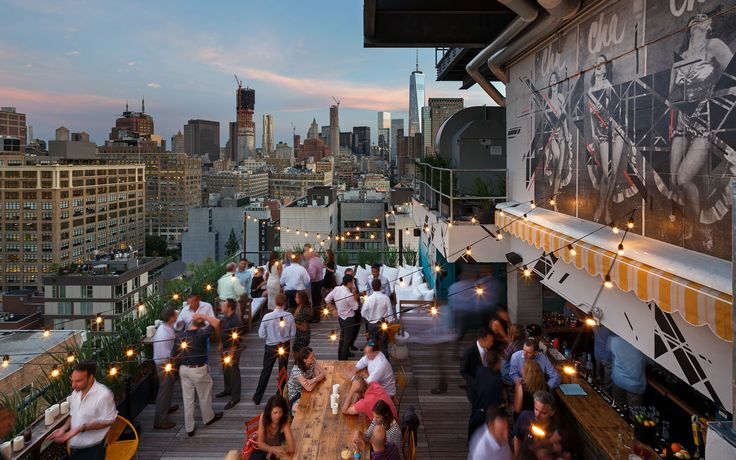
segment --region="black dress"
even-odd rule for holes
[[[300,307],[295,313],[294,321],[298,324],[307,326],[307,330],[304,331],[297,329],[292,349],[293,353],[298,353],[303,348],[309,346],[311,339],[311,329],[309,325],[309,322],[312,316],[311,307]]]
[[[259,289],[257,287],[264,283],[264,278],[261,274],[252,278],[251,289],[251,298],[257,298],[262,297],[265,290],[265,285]]]
[[[326,262],[325,267],[330,270],[326,270],[323,282],[323,287],[329,290],[333,289],[336,285],[335,272],[336,268],[336,264],[333,260],[332,262]]]

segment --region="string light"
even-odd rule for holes
[[[351,232],[349,231],[347,231],[346,234],[348,237],[351,236]],[[344,236],[343,239],[344,241]]]
[[[210,291],[214,288],[213,287],[211,284],[207,284],[205,287],[205,290],[209,292]]]
[[[611,223],[610,226],[614,234],[618,234],[619,232],[619,228],[614,224],[616,223]]]
[[[309,235],[309,233],[305,231],[304,233],[304,237],[308,237]]]
[[[497,241],[501,241],[503,239],[503,235],[500,230],[499,232],[496,233],[495,237]]]
[[[167,362],[166,364],[165,362],[164,368],[163,366],[164,371],[168,373],[172,371],[173,367],[172,363],[171,362]]]
[[[522,268],[522,270],[523,276],[528,277],[532,276],[531,275],[531,272],[527,266],[525,264]]]
[[[95,320],[96,324],[100,325],[103,321],[102,315],[98,313],[96,316]]]
[[[403,277],[400,277],[399,282],[400,287],[405,287],[405,283]]]
[[[467,246],[465,252],[465,256],[470,256],[472,255],[472,251],[470,246]]]
[[[282,328],[286,327],[285,326],[285,320],[282,318],[280,318],[279,321],[279,326]]]
[[[405,234],[408,235],[410,234],[410,232],[408,228],[405,230]]]
[[[359,240],[359,234],[358,236],[356,233],[355,238],[356,241]]]
[[[387,232],[387,238],[391,238],[392,234],[391,232]]]
[[[598,323],[597,322],[593,317],[587,317],[585,320],[585,324],[588,326],[593,327],[597,326]]]
[[[607,274],[605,277],[604,282],[604,286],[609,289],[613,287],[613,286],[610,275]]]
[[[622,243],[621,242],[618,246],[617,254],[620,256],[623,256],[624,254],[624,247]]]
[[[375,218],[374,221],[375,223],[379,223],[379,219],[377,218]]]
[[[283,346],[279,346],[277,352],[279,356],[283,356],[285,354],[285,350]]]
[[[387,331],[389,326],[385,319],[382,319],[381,327],[382,331]]]
[[[60,371],[58,367],[58,365],[54,365],[51,371],[50,370],[50,375],[52,378],[56,378],[59,377],[60,373]]]
[[[546,432],[543,429],[536,425],[532,424],[531,427],[531,431],[533,435],[540,438],[544,438],[546,436]]]
[[[471,218],[471,222],[472,224],[476,224],[477,222],[476,216],[472,216]]]
[[[567,247],[569,251],[570,255],[575,256],[576,254],[576,249],[571,245],[573,244],[568,244]]]
[[[523,217],[523,219],[525,222],[528,221],[528,217],[527,214],[524,214]]]
[[[135,352],[132,348],[130,348],[126,351],[126,355],[128,358],[132,358],[134,356]]]
[[[552,206],[554,206],[556,203],[555,199],[553,198],[555,197],[553,197],[549,199],[549,204]]]
[[[42,334],[44,338],[48,338],[50,335],[50,329],[47,327],[43,329],[43,334]]]
[[[5,368],[9,367],[10,359],[9,355],[5,354],[7,355],[3,355],[2,363],[2,367]]]
[[[138,309],[139,313],[143,313],[145,309],[145,304],[142,303],[138,305]]]
[[[330,331],[329,339],[332,341],[336,341],[337,339],[337,334],[335,330],[334,329]]]
[[[633,229],[635,225],[635,223],[633,217],[630,217],[627,223],[627,228],[629,229]]]
[[[281,227],[279,226],[277,226],[277,231],[280,231],[281,229]]]
[[[76,358],[72,352],[69,352],[66,359],[67,363],[71,363],[70,364],[74,362]]]
[[[178,301],[180,297],[178,293],[174,293],[172,296],[172,298],[174,301]]]
[[[300,234],[300,230],[298,228],[296,231],[296,235],[299,235]]]
[[[116,366],[112,366],[109,370],[109,375],[113,377],[117,375],[118,373],[118,369]]]
[[[324,246],[325,244],[325,240],[321,240],[323,241],[320,241],[320,246]]]
[[[437,306],[434,305],[430,307],[430,314],[432,317],[436,317],[438,314],[438,310]]]
[[[450,219],[450,221],[448,221],[448,227],[451,228],[453,227],[453,223]]]
[[[234,340],[238,340],[239,336],[239,335],[237,331],[238,330],[234,330],[231,335],[232,339]]]
[[[536,207],[536,205],[534,200],[532,200],[530,204],[531,209],[535,209]]]
[[[322,310],[322,315],[326,317],[328,316],[330,311],[328,307],[326,305]]]
[[[185,340],[181,342],[180,347],[182,350],[186,350],[188,348],[188,344]]]
[[[483,287],[481,285],[477,285],[475,289],[477,295],[483,295],[484,291]]]
[[[503,210],[500,210],[499,213],[500,216],[503,217],[505,215]]]
[[[576,373],[576,371],[574,367],[567,365],[563,367],[563,371],[566,375],[571,376],[575,375]]]
[[[231,364],[232,360],[232,356],[230,354],[226,354],[223,358],[223,364],[227,366]]]
[[[359,232],[360,232],[360,227],[356,227],[356,231]]]
[[[318,239],[322,238],[320,236],[320,233],[316,233],[316,238]]]
[[[287,234],[288,233],[290,232],[290,228],[288,226],[286,229]]]
[[[439,264],[435,264],[434,271],[437,273],[441,272],[441,266]]]
[[[371,223],[370,222],[366,222],[366,227],[368,227],[368,229],[371,225]]]

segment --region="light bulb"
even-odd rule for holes
[[[438,314],[438,308],[435,306],[431,306],[430,309],[430,314],[432,317],[436,317]]]
[[[238,340],[239,336],[238,332],[237,331],[233,331],[231,335],[232,339],[234,340]]]
[[[60,371],[57,365],[54,365],[51,371],[50,372],[50,376],[54,378],[55,378],[59,377],[60,373]]]
[[[371,223],[370,222],[366,222],[366,227],[370,227],[371,225]]]
[[[329,309],[326,305],[322,310],[322,313],[325,317],[329,315]]]
[[[67,363],[72,363],[75,361],[75,357],[73,353],[69,352],[66,359]]]
[[[471,223],[475,224],[476,222],[477,224],[477,220],[475,216],[472,216],[471,219]]]
[[[546,436],[546,432],[541,428],[536,425],[531,424],[531,431],[533,435],[540,438],[544,438]]]
[[[503,217],[505,215],[503,210],[500,210],[499,213],[500,216]]]
[[[453,227],[453,223],[452,221],[448,221],[448,227],[451,228]]]
[[[567,248],[568,248],[570,255],[575,256],[576,254],[576,249],[570,244],[568,244]]]
[[[331,341],[336,341],[337,339],[337,334],[335,330],[331,330],[329,337]]]
[[[4,355],[3,358],[2,362],[2,366],[3,368],[7,368],[8,367],[10,362],[10,358],[9,355]]]
[[[164,366],[164,371],[168,373],[172,371],[173,367],[171,363],[169,362],[167,362]]]
[[[309,235],[309,233],[305,231],[304,234],[305,237],[308,237]]]
[[[320,233],[317,233],[316,236],[317,240],[318,239],[322,238],[320,237]]]
[[[114,366],[109,369],[109,375],[114,377],[115,376],[118,374],[118,370],[117,367]]]
[[[351,232],[349,231],[347,231],[346,234],[348,237],[351,236]]]
[[[375,239],[375,235],[373,234],[371,234],[370,237],[371,240]]]
[[[525,222],[528,221],[528,217],[527,214],[524,214],[523,217],[523,219]]]
[[[482,286],[478,285],[475,289],[477,295],[482,295],[484,292],[484,290]]]
[[[360,232],[358,231],[360,231],[360,227],[356,227],[356,231]]]
[[[388,237],[386,238],[391,238],[391,234],[392,236],[391,232],[387,232],[386,236]]]
[[[188,347],[188,343],[186,341],[182,341],[180,345],[180,346],[182,350],[186,350]]]
[[[50,329],[48,328],[44,328],[43,333],[43,337],[47,338],[48,337],[50,336]]]
[[[625,255],[624,254],[624,247],[622,243],[621,242],[618,246],[617,254],[621,256]]]
[[[585,324],[588,326],[592,327],[597,326],[597,322],[593,317],[589,317],[585,319]]]
[[[99,314],[98,313],[95,320],[98,325],[102,323],[103,319],[101,315]]]
[[[286,229],[287,234],[288,233],[290,232],[290,228],[288,226]]]
[[[213,288],[211,284],[207,284],[205,287],[205,290],[209,292],[209,290],[210,292]]]
[[[501,241],[503,238],[503,234],[499,231],[500,232],[496,233],[496,239],[497,241]]]
[[[383,331],[387,331],[388,329],[388,324],[384,319],[381,324],[381,328]]]
[[[470,256],[472,255],[472,251],[470,246],[468,246],[467,248],[466,246],[465,254],[466,256]]]
[[[232,360],[232,356],[228,354],[226,354],[223,358],[223,364],[226,365],[230,365]]]
[[[277,351],[279,356],[283,356],[285,354],[285,350],[283,346],[279,346]]]
[[[280,225],[279,227],[278,225],[276,229],[278,230],[276,231],[278,231],[282,230],[281,229]]]
[[[403,277],[401,277],[399,281],[400,288],[401,287],[405,287],[405,283],[403,279]]]
[[[525,264],[522,268],[522,270],[523,276],[528,277],[531,275],[531,271],[529,269]]]
[[[610,276],[611,275],[606,275],[604,281],[604,286],[607,288],[612,288],[613,286]]]
[[[567,375],[571,376],[576,374],[576,371],[574,367],[567,365],[563,367],[563,372]]]
[[[180,297],[178,293],[174,293],[172,296],[172,299],[175,301],[179,300]]]
[[[279,318],[279,326],[282,328],[286,327],[285,326],[285,321],[282,317],[280,320]]]
[[[409,229],[406,229],[405,232],[406,235],[409,235],[410,233]]]
[[[131,348],[126,351],[126,356],[129,358],[133,357],[135,353],[133,349]]]
[[[619,229],[614,223],[610,224],[612,231],[614,234],[618,234],[619,233]]]
[[[438,273],[441,271],[441,266],[438,264],[436,264],[434,268],[434,270],[437,274]]]
[[[531,209],[535,209],[536,207],[536,205],[533,199],[530,204]]]
[[[629,229],[633,229],[635,225],[635,223],[633,217],[631,219],[630,217],[627,223],[627,228]]]
[[[552,206],[554,206],[556,202],[554,198],[552,198],[549,200],[549,204]]]
[[[379,221],[378,217],[377,219],[376,217],[374,220],[375,223],[378,223]]]

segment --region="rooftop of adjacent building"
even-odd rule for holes
[[[43,354],[48,350],[58,346],[76,335],[81,334],[79,331],[59,330],[40,331],[36,330],[31,331],[17,330],[0,331],[0,350],[2,350],[2,356],[7,355],[11,358],[7,367],[0,367],[0,381],[24,366],[38,356]]]
[[[114,279],[138,272],[149,272],[165,265],[165,259],[161,257],[138,257],[136,251],[130,252],[128,251],[118,250],[111,253],[107,253],[98,255],[95,260],[91,260],[82,264],[60,267],[57,273],[44,276],[44,284],[53,284],[69,277],[100,278],[107,278]]]

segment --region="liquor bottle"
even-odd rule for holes
[[[586,365],[586,376],[588,383],[592,384],[593,382],[593,365],[592,358],[590,353],[587,354]]]

